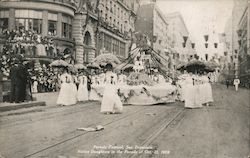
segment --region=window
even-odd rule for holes
[[[69,16],[67,16],[63,15],[62,22],[62,37],[67,38],[72,38],[72,18]]]
[[[15,28],[18,30],[30,30],[36,32],[37,34],[41,34],[42,32],[42,20],[40,19],[31,19],[17,18],[15,22]]]
[[[7,10],[3,10],[1,11],[0,12],[0,34],[3,30],[8,29],[8,23],[9,11]]]
[[[3,30],[8,29],[8,18],[0,18],[0,32],[1,34]]]
[[[121,42],[120,43],[120,55],[124,57],[125,57],[125,43]]]
[[[108,35],[104,35],[104,47],[107,51],[111,51],[111,36]]]
[[[15,17],[16,19],[15,24],[15,28],[18,29],[30,30],[35,32],[39,34],[43,33],[42,32],[42,13],[41,11],[31,10],[26,10],[19,9],[15,10]]]
[[[55,21],[49,20],[48,23],[48,35],[53,36],[54,36],[58,33],[56,32],[57,26],[57,22]]]

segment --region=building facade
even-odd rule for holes
[[[82,1],[78,0],[77,2],[78,8],[76,12],[73,29],[73,37],[76,42],[76,59],[78,63],[88,63],[92,62],[95,57],[100,54],[105,53],[111,53],[121,58],[126,58],[128,55],[129,48],[131,44],[131,38],[132,34],[135,30],[134,23],[136,16],[137,9],[139,6],[139,1],[129,0],[91,0]]]
[[[169,14],[166,16],[169,22],[169,27],[168,27],[170,43],[170,47],[173,51],[174,67],[176,67],[179,63],[183,62],[187,62],[190,59],[194,58],[196,53],[195,48],[195,44],[193,48],[192,46],[192,42],[189,36],[189,32],[184,21],[182,15],[178,12],[173,13]],[[185,46],[183,45],[184,41],[183,37],[185,36],[188,37]]]
[[[140,6],[137,13],[137,18],[135,24],[136,31],[141,32],[139,33],[145,34],[150,42],[150,45],[152,49],[164,58],[164,62],[167,66],[169,69],[171,66],[171,59],[169,54],[167,50],[169,46],[168,25],[169,25],[167,20],[163,14],[157,6],[156,3],[152,2],[153,3],[147,3]]]
[[[244,86],[250,87],[250,46],[250,4],[249,0],[239,21],[237,33],[238,33],[238,41],[239,45],[238,50],[238,72],[236,75],[241,79],[243,87]]]
[[[72,36],[72,25],[76,8],[74,1],[70,0],[38,0],[40,1],[32,0],[34,1],[26,0],[0,0],[0,32],[6,29],[11,30],[18,30],[22,29],[27,31],[31,31],[37,34],[44,36],[50,37],[54,39],[55,49],[60,52],[74,53],[74,42]]]

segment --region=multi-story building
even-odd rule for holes
[[[135,31],[134,24],[137,9],[139,6],[139,1],[129,0],[92,0],[83,1],[77,0],[78,7],[75,18],[74,23],[73,32],[73,36],[76,42],[76,58],[77,62],[81,63],[85,62],[90,63],[94,58],[94,57],[102,53],[112,53],[119,57],[124,58],[128,56],[128,52],[131,42],[131,34]]]
[[[175,64],[174,63],[175,67],[180,62],[186,62],[190,59],[194,57],[196,53],[195,50],[195,45],[193,49],[192,44],[192,42],[189,36],[189,32],[183,19],[182,15],[178,12],[174,12],[167,15],[167,18],[169,22],[168,31],[169,31],[170,43],[171,49],[174,50],[173,53]],[[185,46],[183,46],[184,41],[183,37],[186,37],[184,36],[188,37]]]
[[[44,36],[53,37],[56,50],[62,52],[66,51],[72,53],[74,52],[74,42],[72,36],[72,24],[76,7],[74,1],[70,0],[38,0],[40,1],[32,0],[0,0],[0,32],[6,29],[13,30],[17,30],[22,29],[31,31]]]
[[[147,3],[149,4],[145,4],[141,5],[137,13],[137,19],[135,23],[136,32],[137,31],[138,31],[146,35],[149,39],[152,49],[163,56],[168,60],[170,60],[170,58],[168,54],[167,55],[165,50],[169,47],[168,24],[169,25],[167,20],[163,14],[157,6],[156,3]],[[168,63],[169,67],[171,66]]]
[[[249,87],[250,81],[249,83],[250,75],[250,2],[249,0],[240,19],[238,26],[238,31],[237,29],[239,46],[238,51],[238,62],[239,60],[238,69],[238,74],[237,72],[238,78],[239,76],[242,81],[242,84]]]

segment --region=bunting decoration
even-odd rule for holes
[[[153,42],[155,43],[157,40],[157,36],[155,34],[153,37]]]
[[[207,62],[208,60],[208,54],[205,54],[205,58]]]
[[[209,36],[208,35],[204,35],[205,40],[207,43]]]
[[[237,33],[240,38],[242,34],[242,30],[240,28],[238,31],[237,29]]]
[[[220,33],[219,36],[219,42],[221,43],[225,43],[226,41],[226,34],[224,33]]]
[[[184,43],[186,44],[188,37],[189,36],[183,36]]]
[[[193,50],[195,47],[195,43],[191,43],[192,47]]]
[[[183,48],[187,47],[186,46],[186,43],[181,43],[183,44]]]
[[[214,43],[214,47],[217,48],[218,47],[218,43]]]
[[[241,40],[238,40],[238,43],[240,47],[241,45]]]
[[[205,48],[208,48],[208,43],[205,43]]]

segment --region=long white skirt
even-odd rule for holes
[[[62,83],[61,86],[61,90],[60,88],[59,95],[57,100],[57,104],[66,105],[72,105],[76,103],[76,97],[74,96],[72,85],[71,83]]]
[[[202,107],[202,106],[199,95],[199,88],[196,84],[195,86],[191,84],[186,84],[188,85],[185,85],[184,91],[185,103],[185,107],[188,108],[198,108]]]
[[[78,90],[77,93],[77,100],[80,101],[84,101],[88,100],[88,94],[87,85],[85,84],[86,85],[82,84],[79,84]]]
[[[110,85],[111,86],[106,86],[104,91],[103,98],[101,104],[101,112],[104,113],[108,112],[115,113],[121,113],[123,109],[123,106],[120,98],[117,93],[116,88],[114,86]]]
[[[210,83],[205,83],[201,85],[200,92],[202,103],[202,104],[211,102],[215,101],[213,99],[212,92],[212,88]]]

